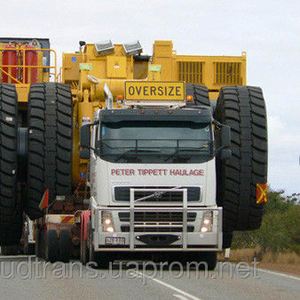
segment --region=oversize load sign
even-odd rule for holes
[[[137,101],[141,100],[175,101],[185,101],[185,84],[182,82],[155,82],[145,81],[141,82],[133,81],[125,81],[125,100],[132,100]]]

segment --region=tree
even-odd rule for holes
[[[265,214],[260,229],[254,231],[235,233],[235,235],[232,247],[235,248],[252,248],[259,247],[262,254],[269,250],[275,255],[280,252],[294,252],[300,255],[300,214],[299,193],[286,196],[284,195],[284,191],[275,191],[269,188],[268,193],[268,201],[265,208]]]

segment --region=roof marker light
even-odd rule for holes
[[[191,95],[187,95],[187,102],[192,102],[193,100],[193,96]]]

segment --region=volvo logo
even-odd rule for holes
[[[163,192],[160,192],[158,191],[153,194],[155,195],[153,195],[156,200],[160,200],[162,198]]]

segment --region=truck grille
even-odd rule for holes
[[[181,212],[135,212],[134,215],[135,222],[182,222],[183,220],[183,213]],[[130,213],[128,212],[120,212],[119,214],[119,218],[121,222],[129,222],[130,220]],[[189,222],[193,222],[196,220],[196,216],[197,214],[193,212],[189,212],[188,214],[187,212],[187,221]]]
[[[135,232],[182,232],[182,227],[178,226],[179,227],[154,227],[156,228],[149,227],[143,226],[145,227],[141,227],[135,228]],[[130,230],[130,226],[126,225],[122,225],[121,228],[121,232],[129,232]],[[187,232],[193,232],[194,230],[194,226],[187,226]]]
[[[143,200],[143,202],[183,202],[183,193],[179,191],[172,191],[170,186],[166,187],[159,186],[153,187],[154,186],[144,187],[129,187],[123,186],[121,187],[114,187],[114,199],[117,201],[130,201],[130,188],[139,189],[170,189],[170,191],[164,192],[159,195],[157,194],[152,197],[148,199]],[[200,201],[200,187],[181,187],[181,189],[186,188],[187,190],[187,195],[188,201]],[[151,195],[155,194],[155,192],[142,191],[135,190],[135,200]]]
[[[137,232],[182,232],[183,224],[182,226],[183,220],[183,212],[134,212],[134,231]],[[130,222],[130,212],[119,212],[119,218],[121,222]],[[188,212],[187,215],[187,222],[193,222],[196,220],[197,212]],[[129,225],[121,225],[121,232],[129,232],[130,228]],[[187,226],[187,232],[194,232],[194,226]]]

